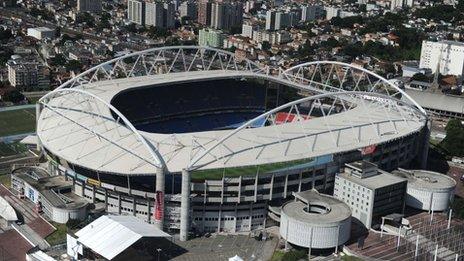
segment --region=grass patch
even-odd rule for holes
[[[275,251],[271,259],[271,261],[297,261],[301,259],[307,260],[307,252],[304,250],[296,250],[294,249],[286,252],[279,250]]]
[[[221,179],[223,176],[228,177],[251,176],[258,174],[269,173],[281,169],[292,167],[303,164],[313,162],[315,159],[302,159],[293,161],[281,162],[261,165],[247,166],[243,167],[227,168],[215,169],[207,170],[193,171],[191,175],[192,180],[208,180]]]
[[[56,245],[67,242],[66,241],[67,228],[66,224],[61,224],[53,222],[51,222],[54,227],[55,225],[56,229],[56,230],[45,238],[45,239],[51,246]]]
[[[0,142],[0,158],[14,155],[22,153],[26,151],[27,151],[27,146],[24,144],[19,143],[21,142],[5,143]]]
[[[11,186],[11,174],[2,174],[4,175],[0,175],[0,183],[4,185],[5,187],[10,188]]]
[[[285,252],[280,250],[276,250],[273,255],[271,259],[271,261],[279,261],[283,260],[283,256],[285,255]]]
[[[0,112],[0,137],[20,134],[27,133],[35,131],[35,107],[30,109],[25,109],[6,111]]]

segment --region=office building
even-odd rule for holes
[[[102,10],[102,0],[77,0],[77,9],[80,13],[81,12],[100,13]]]
[[[141,25],[145,24],[145,13],[146,4],[144,1],[138,0],[128,0],[128,20],[133,23]]]
[[[403,179],[377,168],[377,165],[366,161],[358,161],[351,163],[345,164],[344,171],[337,175],[335,179],[334,196],[348,204],[352,211],[352,216],[356,218],[369,229],[374,224],[379,222],[383,216],[395,213],[403,213],[405,204],[407,189],[407,180]]]
[[[464,71],[464,43],[459,42],[455,41],[441,41],[437,42],[429,41],[423,41],[422,45],[419,68],[426,68],[430,69],[433,73],[438,72],[443,75],[451,75],[462,76]]]

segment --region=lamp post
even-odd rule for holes
[[[156,248],[157,254],[158,252],[157,259],[159,261],[160,259],[160,252],[163,250],[159,248],[157,250]]]

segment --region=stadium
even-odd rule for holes
[[[64,176],[73,182],[74,192],[94,203],[104,203],[107,212],[134,215],[186,240],[190,233],[250,231],[265,228],[267,222],[279,222],[280,216],[278,209],[296,193],[312,189],[330,193],[333,188],[334,177],[344,163],[362,159],[370,160],[385,170],[417,166],[425,162],[429,131],[427,115],[423,109],[399,88],[382,77],[366,69],[339,62],[324,61],[303,63],[286,70],[270,68],[245,59],[239,60],[233,53],[206,47],[178,46],[151,49],[122,56],[94,67],[76,76],[42,98],[37,105],[37,127],[38,145],[48,160],[50,174]]]

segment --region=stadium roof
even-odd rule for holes
[[[95,252],[109,260],[113,259],[115,257],[143,237],[170,237],[170,235],[158,229],[153,225],[144,222],[133,216],[117,216],[110,215],[106,216],[102,216],[74,234],[78,237],[78,241]]]
[[[43,146],[54,154],[74,164],[99,171],[125,175],[153,175],[156,168],[164,167],[171,172],[179,172],[183,169],[213,169],[265,164],[303,159],[357,149],[399,138],[418,131],[425,125],[426,117],[413,100],[411,105],[393,99],[399,94],[407,95],[386,80],[362,68],[334,62],[314,62],[294,67],[296,72],[286,71],[277,76],[268,75],[249,60],[239,66],[233,54],[216,50],[209,57],[204,52],[212,50],[201,47],[181,47],[173,53],[165,53],[176,49],[171,47],[151,50],[130,55],[137,58],[135,64],[125,65],[124,61],[127,56],[104,63],[74,78],[41,99],[40,103],[43,107],[38,121],[37,132]],[[322,94],[291,103],[284,108],[291,111],[300,104],[305,102],[320,103],[321,99],[332,98],[343,105],[343,112],[307,120],[258,128],[247,128],[249,122],[234,130],[222,130],[191,133],[169,134],[149,133],[137,130],[109,101],[118,93],[127,89],[142,86],[215,79],[243,77],[260,78],[311,91],[318,90]],[[167,72],[153,75],[152,70],[161,56],[165,65],[159,67]],[[351,93],[344,90],[342,79],[352,79],[356,86],[346,86]],[[329,74],[316,77],[307,75],[308,71],[313,72],[325,71]],[[327,79],[338,79],[342,84],[327,85]],[[193,57],[185,55],[186,49],[193,50]],[[268,111],[260,117],[272,117]],[[117,79],[116,74],[127,75]],[[315,78],[321,79],[316,83]]]

